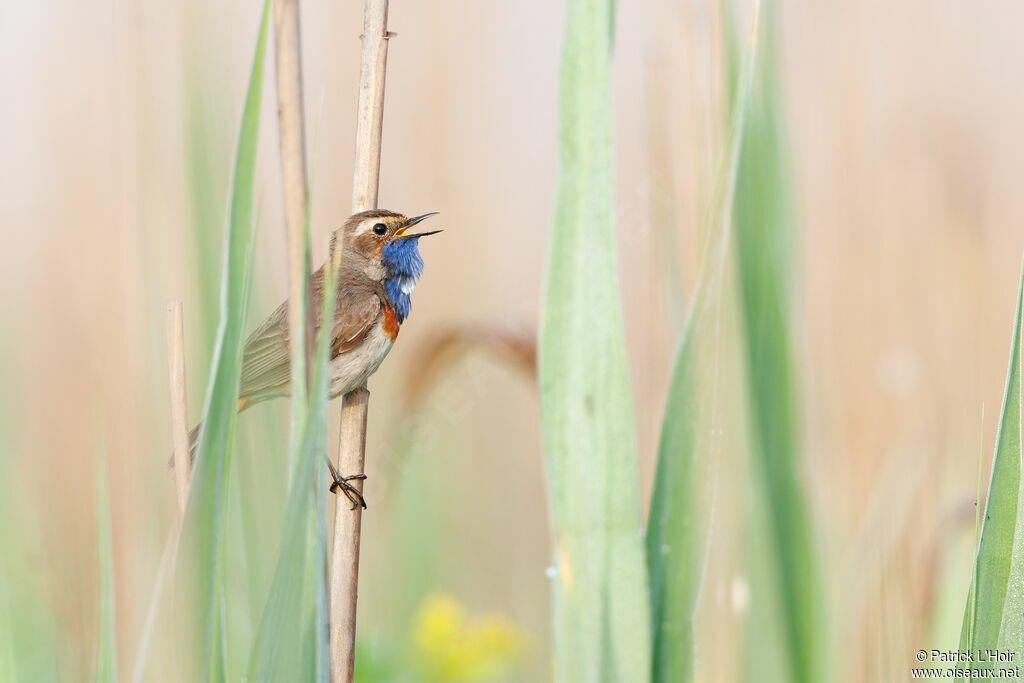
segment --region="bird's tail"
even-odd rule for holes
[[[189,460],[190,465],[193,465],[201,433],[203,423],[200,421],[189,433],[188,438]],[[249,401],[249,397],[245,396],[240,398],[238,402],[237,411],[241,412]],[[173,453],[168,462],[168,469],[171,470],[174,468],[174,458]]]

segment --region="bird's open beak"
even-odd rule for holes
[[[397,238],[418,238],[422,237],[436,234],[442,232],[442,230],[436,230],[423,232],[412,234],[406,234],[396,235]]]
[[[424,220],[434,215],[437,215],[438,212],[431,212],[407,219],[397,231],[394,236],[395,237],[405,236],[406,237],[423,236],[427,234],[433,234],[440,231],[434,231],[430,233],[420,233],[416,235],[407,235],[405,234],[408,229],[418,224]]]

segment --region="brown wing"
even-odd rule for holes
[[[380,299],[375,292],[365,290],[361,292],[353,292],[349,294],[341,294],[337,303],[331,334],[331,358],[348,351],[359,344],[366,336],[379,315],[381,307]]]
[[[239,397],[267,397],[287,394],[289,390],[290,376],[289,353],[289,336],[287,314],[287,301],[272,312],[251,334],[244,347],[239,392]]]
[[[287,301],[272,312],[248,338],[244,351],[239,396],[258,399],[289,394],[290,388],[289,336]],[[344,274],[339,289],[331,335],[331,358],[354,347],[366,336],[380,312],[380,298],[374,289],[345,279]],[[321,327],[323,283],[323,269],[314,272],[312,279],[312,305],[315,312],[314,324],[318,332]]]

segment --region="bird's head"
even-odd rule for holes
[[[343,268],[356,268],[369,278],[383,283],[388,295],[391,299],[400,323],[408,315],[411,307],[410,295],[423,270],[423,261],[418,249],[418,239],[441,231],[413,232],[409,230],[435,213],[430,213],[412,217],[385,210],[371,210],[352,215],[339,231],[344,245],[343,255]]]

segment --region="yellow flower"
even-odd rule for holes
[[[501,615],[487,615],[471,619],[458,601],[448,595],[431,595],[423,602],[414,623],[413,640],[418,667],[425,680],[451,682],[480,682],[493,680],[511,672],[522,658],[526,648],[526,640],[521,631]]]

